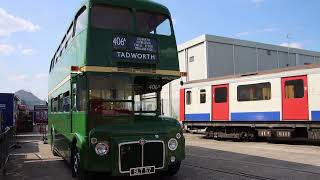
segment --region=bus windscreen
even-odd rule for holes
[[[114,7],[97,5],[92,8],[92,24],[94,28],[108,29],[117,30],[128,31],[132,30],[134,17],[132,12],[130,9]],[[141,11],[137,11],[136,14],[135,23],[136,31],[140,33],[156,34],[161,35],[171,36],[172,32],[169,18],[165,15],[151,12]]]
[[[130,10],[125,8],[121,8],[104,6],[94,6],[92,10],[92,21],[93,27],[105,29],[114,29],[119,30],[130,31],[131,29],[133,20],[132,19],[132,14]]]

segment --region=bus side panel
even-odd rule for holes
[[[185,119],[185,91],[184,89],[180,89],[180,114],[179,118],[180,116],[180,121],[184,121]]]

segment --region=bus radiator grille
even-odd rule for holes
[[[138,143],[127,144],[123,145],[120,146],[120,167],[122,172],[126,172],[130,171],[130,168],[132,168],[150,166],[155,166],[155,168],[159,169],[163,168],[164,164],[164,143],[162,142],[148,142],[142,145]]]

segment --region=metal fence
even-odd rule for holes
[[[47,138],[48,124],[46,123],[37,123],[36,126],[37,127],[37,131],[41,134],[43,142],[45,143],[43,144],[47,144]]]
[[[1,173],[5,174],[5,167],[7,162],[9,158],[9,152],[10,148],[14,147],[16,144],[16,138],[14,128],[6,128],[4,132],[0,134],[0,171],[1,169],[0,173],[3,172]]]

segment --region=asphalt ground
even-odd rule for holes
[[[96,175],[92,179],[112,179],[167,180],[210,180],[214,179],[231,180],[245,180],[249,179],[278,180],[284,179],[297,180],[320,180],[320,146],[302,145],[275,144],[263,142],[241,142],[219,141],[204,139],[203,135],[185,134],[187,146],[186,151],[187,156],[182,165],[180,172],[175,177],[166,177],[150,176],[130,178],[110,178],[103,174]],[[43,144],[40,136],[25,135],[27,136],[19,137],[19,141],[22,148],[13,150],[7,168],[7,176],[0,176],[0,180],[66,180],[73,179],[71,176],[71,171],[69,167],[64,161],[59,158],[52,156],[49,145]]]

